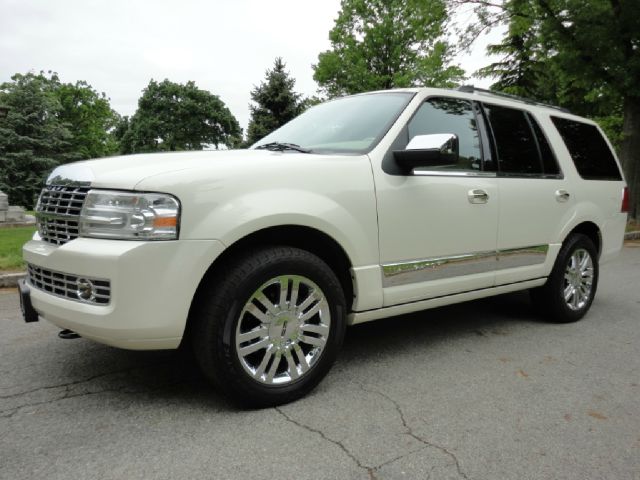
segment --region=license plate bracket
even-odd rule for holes
[[[37,311],[33,307],[31,302],[30,293],[30,288],[26,284],[25,280],[21,278],[18,283],[20,302],[20,306],[23,318],[26,323],[37,322],[39,318]]]

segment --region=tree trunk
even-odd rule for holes
[[[637,221],[640,220],[640,97],[627,96],[624,101],[623,112],[623,137],[620,150],[620,157],[623,167],[625,178],[629,187],[630,193],[630,218]]]

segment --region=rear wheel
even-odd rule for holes
[[[560,251],[553,269],[545,285],[531,291],[531,297],[535,308],[550,320],[559,323],[565,323],[577,321],[583,317],[589,309],[595,296],[598,282],[599,268],[596,248],[590,238],[581,234],[573,234],[567,240]]]
[[[330,369],[343,341],[345,326],[345,300],[340,284],[334,273],[322,260],[308,252],[290,247],[272,247],[253,252],[235,261],[212,278],[201,292],[194,320],[193,338],[194,352],[203,371],[217,386],[236,401],[247,406],[269,406],[289,402],[304,395],[317,385]]]

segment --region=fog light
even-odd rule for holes
[[[76,292],[78,298],[84,301],[91,301],[95,300],[96,292],[95,287],[91,281],[85,278],[78,278],[76,282],[77,289]]]

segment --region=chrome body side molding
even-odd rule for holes
[[[383,265],[382,269],[383,279],[383,287],[391,287],[409,284],[488,272],[504,269],[541,264],[546,261],[549,245],[539,245],[521,248],[472,253],[410,261]]]
[[[482,252],[435,258],[383,265],[383,287],[389,287],[440,279],[486,272],[495,270],[496,251]]]
[[[513,249],[499,250],[497,252],[497,270],[540,264],[545,263],[549,248],[549,245],[538,245],[529,247]]]

